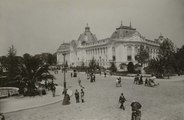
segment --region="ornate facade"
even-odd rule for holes
[[[98,62],[100,66],[102,66],[106,68],[110,66],[110,62],[112,62],[112,61],[116,63],[117,68],[119,68],[120,64],[123,63],[126,65],[130,62],[132,62],[135,64],[138,62],[135,60],[135,56],[137,55],[141,45],[147,48],[149,52],[150,59],[158,57],[157,56],[157,55],[159,47],[159,40],[149,40],[142,36],[136,29],[132,27],[130,22],[130,26],[125,26],[121,24],[112,34],[110,37],[104,39],[98,40],[96,36],[90,31],[90,27],[87,25],[85,29],[84,33],[80,34],[78,40],[73,40],[69,43],[65,43],[61,44],[57,51],[57,61],[59,65],[63,64],[63,57],[62,52],[66,52],[66,60],[69,66],[80,66],[83,62],[87,67],[89,64],[90,60],[95,59],[97,63]]]

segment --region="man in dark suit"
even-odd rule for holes
[[[120,109],[126,110],[125,109],[124,104],[126,100],[122,92],[121,95],[119,98],[119,102],[121,105],[120,104]]]
[[[81,102],[79,100],[79,93],[77,89],[76,90],[75,94],[76,102],[77,103]]]

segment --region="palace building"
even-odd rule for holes
[[[161,36],[157,39],[153,40],[149,40],[142,36],[136,29],[132,27],[131,22],[129,26],[125,26],[121,23],[120,27],[116,28],[116,29],[112,34],[110,37],[104,39],[98,40],[96,36],[90,31],[90,27],[88,25],[85,27],[85,31],[81,34],[80,34],[78,39],[77,40],[73,40],[69,43],[65,43],[61,44],[57,50],[57,61],[58,65],[64,64],[63,63],[63,53],[66,53],[65,58],[69,66],[80,66],[83,64],[88,67],[90,60],[95,59],[98,64],[103,67],[108,68],[109,67],[111,62],[115,63],[117,68],[120,69],[119,65],[123,63],[125,66],[130,62],[134,62],[132,63],[137,64],[135,57],[138,53],[141,45],[149,51],[149,55],[150,59],[156,58],[159,50],[159,43],[161,38],[162,40],[162,36]]]

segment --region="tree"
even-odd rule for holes
[[[152,59],[149,63],[148,68],[151,72],[152,73],[153,73],[158,77],[160,78],[163,77],[164,71],[164,64],[165,60],[163,59],[155,58],[157,59]]]
[[[48,53],[47,60],[47,64],[52,65],[56,65],[56,63],[57,59],[56,54],[54,54]]]
[[[7,60],[5,65],[7,69],[8,75],[9,76],[7,76],[9,81],[14,81],[17,74],[19,74],[20,70],[19,68],[20,62],[21,57],[16,56],[16,50],[13,45],[9,48],[7,58]]]
[[[176,50],[178,51],[174,54],[175,60],[175,61],[174,64],[175,62],[174,67],[179,76],[184,70],[184,45],[180,48]]]
[[[148,50],[144,48],[145,47],[141,45],[140,48],[139,52],[136,56],[135,58],[138,62],[139,64],[140,62],[141,66],[148,61],[149,57],[149,55]]]
[[[6,82],[5,80],[3,86],[7,86],[6,87],[10,86],[17,87],[18,85],[17,79],[17,75],[19,75],[21,71],[20,68],[20,64],[21,66],[22,60],[23,58],[20,56],[16,56],[16,50],[14,46],[13,45],[10,47],[9,48],[7,56],[2,56],[0,59],[2,60],[0,60],[2,67],[3,70],[7,70],[6,71],[5,73],[2,72],[5,77],[6,75]]]
[[[21,65],[21,73],[19,74],[21,81],[22,81],[28,84],[27,86],[28,90],[28,95],[33,95],[35,91],[33,90],[37,87],[35,87],[36,83],[43,80],[54,79],[54,77],[51,73],[50,75],[49,69],[49,65],[47,64],[42,64],[42,63],[38,57],[34,56],[32,58],[32,56],[28,54],[24,54],[23,59],[23,63]]]
[[[81,68],[84,72],[85,70],[85,64],[83,60],[81,64]]]
[[[97,65],[96,60],[93,58],[95,57],[93,57],[89,64],[89,69],[90,71],[94,71],[96,69]]]
[[[114,62],[111,62],[111,65],[109,69],[111,72],[117,72],[117,68]]]
[[[97,62],[96,65],[96,69],[100,70],[101,68],[99,64],[99,62]]]
[[[174,44],[170,39],[166,38],[167,39],[164,39],[162,43],[160,45],[159,54],[159,58],[166,58],[166,59],[170,57],[172,54],[173,56],[174,51],[175,52],[174,48]]]
[[[124,69],[124,68],[126,65],[126,63],[122,63],[119,65],[120,69]]]
[[[13,47],[15,46],[11,46],[8,51],[8,53],[7,57],[5,56],[0,57],[0,61],[4,68],[6,68],[7,72],[6,84],[3,85],[6,86],[11,86],[16,87],[23,88],[21,83],[25,83],[24,85],[27,83],[28,86],[26,86],[28,89],[30,93],[32,93],[36,87],[35,86],[38,81],[46,80],[50,79],[54,79],[54,76],[50,74],[49,69],[49,65],[44,62],[39,55],[31,56],[31,55],[27,53],[22,56],[24,57],[18,56],[16,56],[16,49]]]
[[[134,73],[135,71],[134,64],[131,62],[129,62],[127,67],[128,73]]]
[[[0,59],[0,66],[2,70],[5,69],[3,70],[7,70],[7,57],[5,56],[1,56]]]
[[[56,65],[57,61],[56,53],[53,54],[49,53],[41,53],[43,54],[38,54],[34,56],[39,59],[41,59],[39,60],[43,62],[41,63],[45,63],[49,65]]]
[[[160,60],[160,61],[164,61],[163,66],[164,70],[164,74],[167,74],[169,78],[169,74],[175,72],[174,69],[175,65],[175,61],[176,61],[174,56],[175,52],[174,43],[170,40],[167,38],[165,39],[164,39],[162,43],[160,45],[159,56],[158,56]]]
[[[167,38],[165,39],[164,39],[162,43],[160,43],[159,53],[158,54],[158,58],[155,59],[150,61],[148,68],[152,69],[155,74],[157,74],[158,77],[163,77],[163,75],[167,75],[169,79],[169,75],[172,73],[175,73],[179,71],[178,68],[178,63],[180,63],[178,59],[179,59],[179,57],[175,52],[175,48],[173,42]]]

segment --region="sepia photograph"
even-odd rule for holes
[[[184,120],[184,0],[0,0],[0,120]]]

